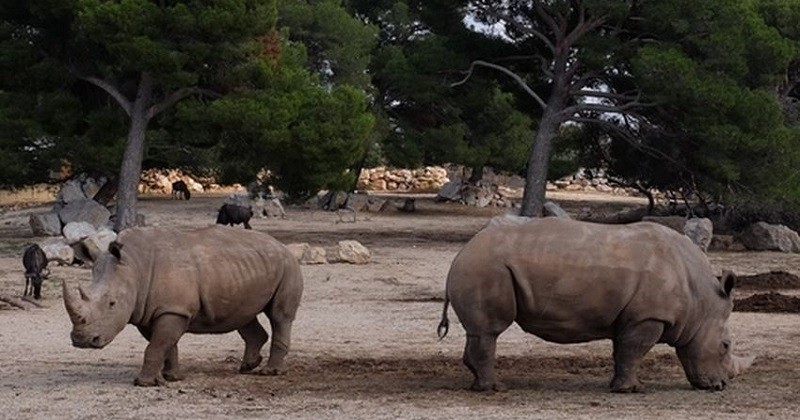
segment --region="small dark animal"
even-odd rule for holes
[[[172,183],[172,199],[184,199],[189,200],[191,195],[187,185],[184,181],[180,180]]]
[[[218,224],[228,225],[233,226],[242,223],[245,229],[252,229],[249,223],[250,218],[254,215],[251,207],[246,207],[233,204],[224,204],[219,210],[216,222]]]
[[[49,276],[50,271],[46,268],[48,262],[44,251],[37,244],[33,244],[25,249],[23,256],[23,265],[25,269],[25,288],[23,296],[27,296],[31,294],[37,300],[41,298],[41,287],[43,279]]]

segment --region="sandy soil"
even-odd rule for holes
[[[373,251],[373,263],[364,266],[336,265],[303,266],[306,290],[296,324],[286,377],[236,374],[243,344],[236,333],[210,336],[186,335],[180,342],[182,362],[190,377],[162,388],[137,388],[131,384],[139,369],[146,342],[131,325],[103,350],[78,350],[69,344],[70,323],[60,299],[60,280],[73,284],[90,281],[90,271],[76,267],[55,267],[43,290],[45,309],[19,310],[0,307],[0,418],[277,418],[306,419],[333,418],[362,419],[563,418],[611,419],[682,418],[799,418],[800,314],[733,313],[731,321],[739,352],[759,356],[753,368],[721,393],[691,390],[672,348],[659,345],[645,359],[642,373],[650,392],[634,395],[618,395],[607,392],[612,370],[610,342],[605,341],[576,345],[558,345],[545,342],[513,327],[501,336],[498,347],[499,376],[511,390],[487,396],[466,391],[472,377],[460,362],[465,333],[455,321],[444,341],[437,341],[435,332],[441,313],[444,279],[451,260],[463,244],[500,210],[474,209],[419,200],[417,214],[360,215],[357,223],[338,223],[336,214],[289,208],[287,220],[255,219],[252,223],[256,230],[269,232],[285,243],[302,241],[327,247],[342,239],[357,239]],[[24,245],[42,238],[32,238],[26,222],[30,212],[46,210],[42,207],[5,213],[0,220],[0,293],[20,295],[23,285],[21,255]],[[158,197],[144,197],[140,207],[151,225],[197,227],[211,224],[222,197],[202,195],[187,202]],[[727,268],[744,275],[779,270],[800,274],[800,256],[771,253],[722,253],[709,255],[716,270]],[[599,203],[620,208],[640,204],[630,200],[608,203],[594,197],[557,197],[568,210],[576,213]]]

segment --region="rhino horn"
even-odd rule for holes
[[[733,358],[733,375],[736,376],[740,375],[742,373],[752,365],[755,359],[755,356],[743,357],[736,356],[732,356]]]
[[[74,290],[68,288],[66,282],[62,280],[64,303],[65,301],[65,307],[71,320],[74,324],[78,323],[81,317],[83,303],[81,298],[85,297],[81,289],[81,297],[79,298]]]

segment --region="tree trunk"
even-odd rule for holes
[[[549,104],[541,120],[535,136],[532,151],[528,163],[525,185],[520,216],[531,217],[541,217],[543,213],[543,207],[545,199],[547,176],[553,139],[556,135],[560,125],[560,120],[555,116],[560,109],[554,110]]]
[[[152,99],[152,81],[149,75],[145,73],[142,77],[138,88],[137,95],[130,114],[130,125],[124,154],[119,177],[118,197],[114,230],[118,232],[130,227],[135,226],[137,218],[137,195],[143,157],[146,131],[149,121],[147,113]]]
[[[480,181],[483,179],[484,165],[474,165],[471,169],[471,174],[468,183],[475,185]]]

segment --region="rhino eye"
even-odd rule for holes
[[[730,344],[731,345],[730,341],[726,341],[728,340],[722,342],[723,346],[723,347],[727,352],[730,348]]]
[[[115,301],[111,301],[110,303],[109,301],[109,307],[114,307],[116,302]]]

